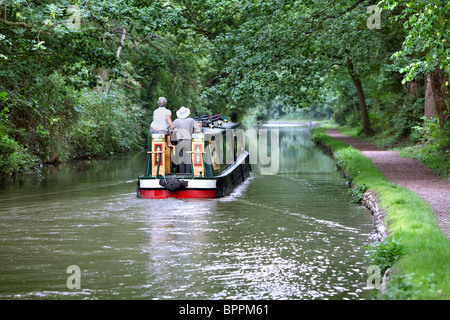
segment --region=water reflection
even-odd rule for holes
[[[280,131],[281,151],[280,170],[276,176],[260,176],[256,166],[252,177],[228,198],[197,201],[169,199],[164,200],[138,199],[135,195],[136,177],[142,173],[145,158],[142,154],[115,160],[86,163],[81,166],[63,166],[56,172],[47,172],[37,184],[29,180],[6,185],[0,190],[0,297],[12,299],[303,299],[355,299],[370,298],[370,292],[366,290],[362,247],[373,240],[373,218],[363,209],[350,203],[347,191],[331,160],[313,147],[309,139],[309,132],[306,128],[282,127]],[[68,290],[66,268],[74,263],[82,269],[81,290]]]

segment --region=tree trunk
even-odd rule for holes
[[[127,29],[123,28],[121,37],[120,44],[117,50],[117,57],[119,58],[124,42],[124,41],[126,34],[126,30]]]
[[[448,113],[444,112],[449,108],[450,100],[450,86],[444,84],[450,79],[445,73],[445,71],[437,67],[431,74],[430,79],[435,108],[435,114],[438,116],[441,129],[443,129],[448,120]]]
[[[357,106],[356,102],[354,100],[354,106],[355,118],[358,122],[359,121],[359,117],[358,113]]]
[[[232,122],[237,122],[237,113],[238,112],[234,111],[233,110],[231,118]]]
[[[364,92],[362,86],[362,84],[359,78],[354,69],[354,67],[351,59],[347,57],[347,68],[355,86],[357,91],[359,102],[359,103],[361,110],[361,114],[363,122],[363,129],[365,134],[368,135],[370,132],[370,123]]]
[[[411,98],[414,97],[418,97],[419,95],[420,84],[418,80],[414,80],[407,83],[407,96]]]
[[[432,82],[432,74],[430,73],[425,76],[425,98],[424,113],[425,117],[430,118],[436,115],[437,115],[435,103],[434,98]]]

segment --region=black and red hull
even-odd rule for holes
[[[137,196],[141,198],[163,199],[168,198],[176,198],[180,199],[187,198],[199,199],[204,198],[218,198],[228,196],[236,187],[249,178],[251,170],[251,166],[249,162],[249,154],[246,152],[237,159],[234,164],[230,166],[218,176],[210,177],[189,177],[181,175],[170,175],[161,178],[151,177],[146,177],[142,176],[138,178],[137,192]],[[187,186],[183,187],[178,190],[171,190],[163,185],[164,180],[173,178],[187,182]]]

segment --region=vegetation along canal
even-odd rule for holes
[[[352,204],[348,189],[331,159],[313,146],[308,128],[303,126],[280,126],[280,166],[276,175],[261,175],[257,166],[253,167],[252,177],[229,197],[211,200],[141,199],[136,197],[136,179],[144,167],[145,155],[141,153],[114,160],[83,162],[48,169],[41,180],[19,180],[2,184],[0,191],[0,284],[0,298],[9,299],[371,299],[372,291],[368,289],[363,247],[374,241],[374,225],[370,213],[360,206]],[[79,288],[70,288],[67,269],[70,265],[80,268]]]

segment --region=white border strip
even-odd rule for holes
[[[240,165],[244,162],[246,157],[248,154],[248,152],[246,150],[244,153],[239,156],[239,157],[233,165],[227,168],[226,169],[226,170],[222,172],[220,176],[217,177],[222,177],[226,176],[232,172],[236,167]]]
[[[184,181],[188,181],[188,185],[187,189],[215,189],[216,185],[217,179],[197,179],[179,179]],[[140,179],[140,189],[165,189],[159,183],[159,179]],[[223,177],[229,174],[238,166],[243,162],[248,154],[247,150],[241,155],[234,164],[226,169],[219,177]]]
[[[206,179],[179,179],[183,181],[188,181],[188,185],[187,189],[215,189],[217,180],[215,179],[208,180]],[[140,188],[143,189],[163,189],[165,188],[158,184],[160,179],[140,179]]]

